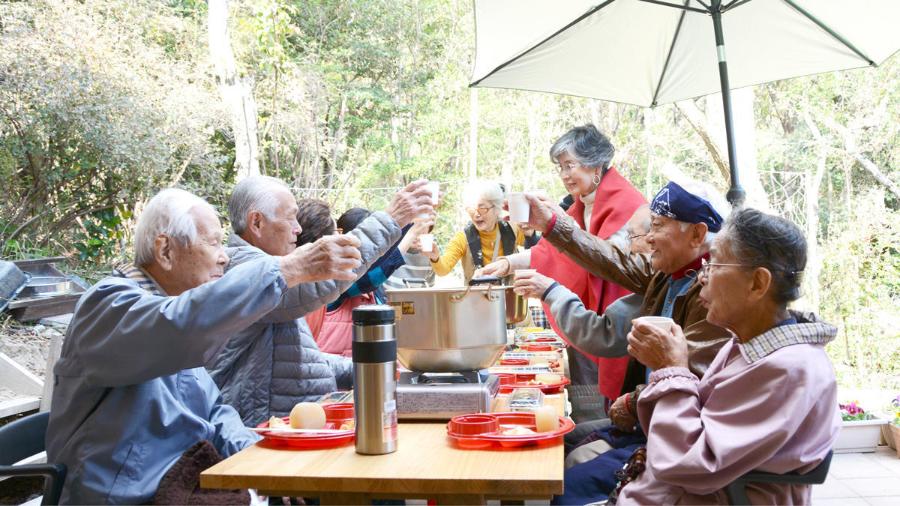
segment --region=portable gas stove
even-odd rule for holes
[[[497,376],[489,374],[487,370],[443,373],[430,373],[414,371],[401,372],[396,391],[398,417],[402,419],[448,420],[456,415],[490,411],[492,403],[499,390],[499,380]]]

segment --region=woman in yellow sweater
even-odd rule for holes
[[[504,190],[501,185],[491,182],[481,182],[466,190],[467,200],[466,210],[472,221],[461,231],[457,232],[451,239],[442,256],[436,245],[428,255],[431,261],[433,269],[438,276],[444,276],[450,273],[457,263],[462,260],[466,285],[472,277],[475,270],[503,256],[515,253],[516,248],[520,246],[531,247],[539,238],[536,233],[527,238],[524,231],[500,218],[504,200]]]

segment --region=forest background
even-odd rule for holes
[[[729,187],[718,95],[650,109],[574,97],[516,91],[467,88],[475,47],[472,0],[33,0],[0,2],[0,256],[7,259],[62,255],[71,257],[69,268],[94,281],[109,271],[109,266],[129,257],[133,218],[147,198],[164,186],[179,185],[207,198],[221,210],[232,186],[242,175],[256,171],[288,180],[298,197],[320,197],[331,203],[336,215],[354,205],[382,209],[399,186],[421,177],[441,181],[446,194],[437,231],[440,244],[465,222],[459,198],[466,183],[475,178],[499,180],[516,189],[542,188],[559,197],[565,194],[546,152],[555,139],[572,126],[594,122],[618,146],[614,165],[649,197],[670,178],[688,177],[706,181],[723,192]],[[895,55],[879,68],[832,73],[762,85],[735,93],[739,148],[750,203],[794,220],[808,233],[811,259],[799,308],[817,311],[842,331],[828,348],[843,386],[900,390],[900,172],[900,59]]]

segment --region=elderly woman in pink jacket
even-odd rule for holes
[[[629,338],[629,352],[654,371],[636,406],[640,423],[648,436],[645,470],[619,489],[617,504],[728,504],[723,488],[746,472],[758,470],[777,474],[812,471],[826,456],[839,432],[835,374],[823,347],[834,338],[837,329],[811,315],[786,309],[789,302],[798,299],[801,275],[806,263],[806,242],[800,230],[791,222],[749,208],[733,213],[713,245],[710,260],[703,266],[701,300],[708,309],[708,321],[732,331],[735,337],[721,349],[701,381],[687,367],[688,346],[677,324],[664,331],[636,320]],[[746,493],[753,504],[810,504],[810,485],[786,484],[750,484]]]

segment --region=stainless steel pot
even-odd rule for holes
[[[395,307],[398,349],[398,359],[403,366],[411,370],[431,372],[448,372],[483,369],[492,365],[502,352],[507,341],[506,334],[507,309],[506,304],[507,293],[512,293],[511,287],[489,285],[460,288],[416,288],[387,290],[388,302]],[[497,277],[486,280],[475,278],[473,283],[499,283]]]

